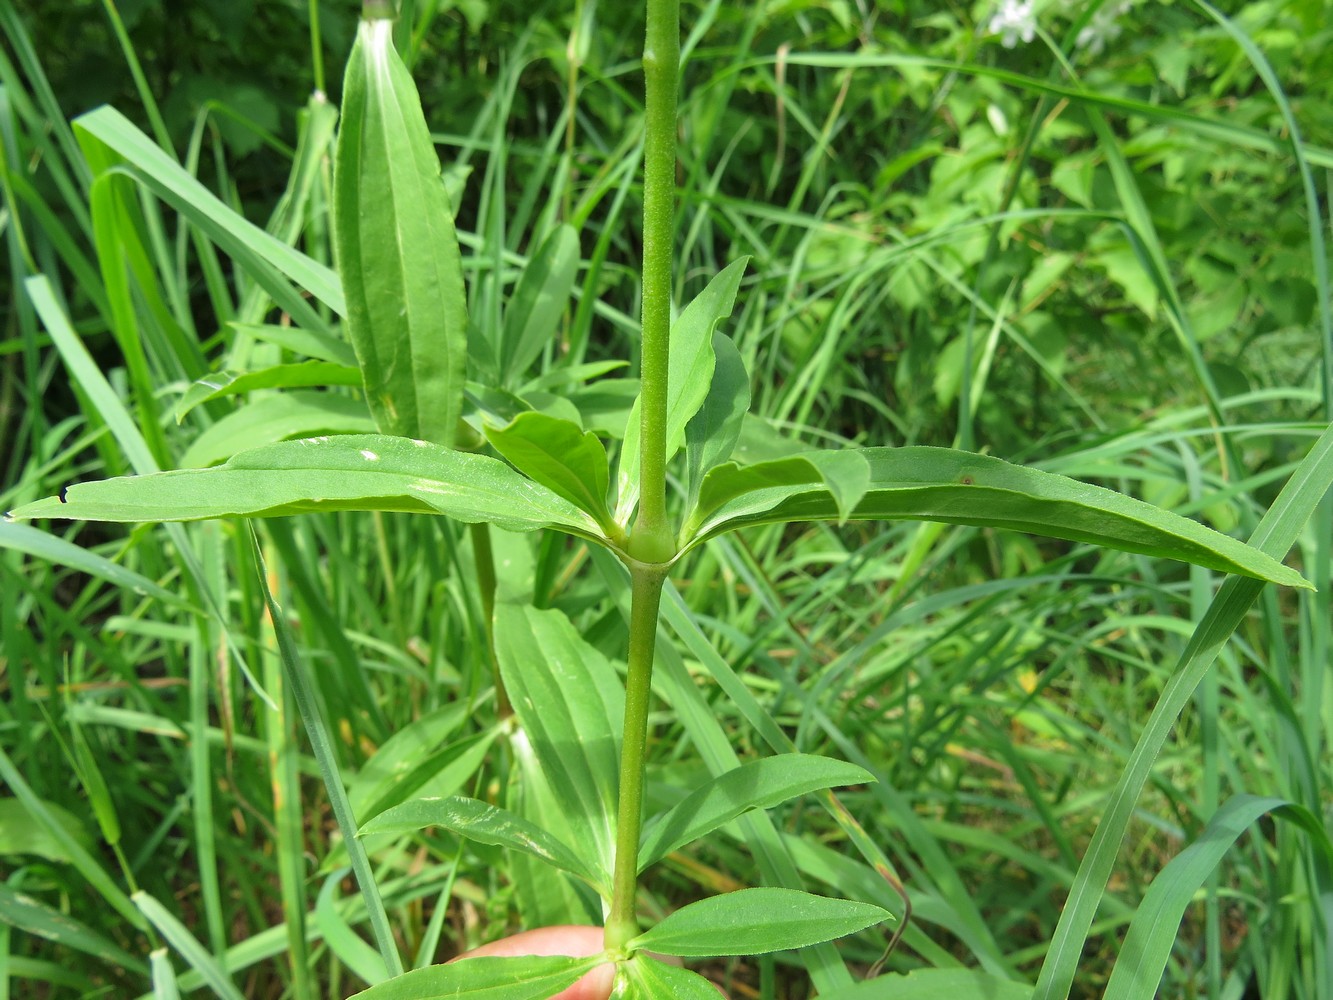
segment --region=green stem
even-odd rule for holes
[[[640,509],[631,536],[630,554],[643,562],[664,562],[674,553],[674,535],[666,512],[666,438],[671,296],[673,262],[679,36],[679,0],[647,0],[647,30],[643,61],[645,82],[644,202],[642,280],[643,292],[642,323],[640,463]]]
[[[625,713],[619,791],[619,810],[611,908],[605,930],[605,947],[617,953],[639,933],[635,903],[637,884],[639,847],[643,816],[644,769],[648,739],[648,712],[660,598],[666,577],[666,566],[637,563],[631,567],[631,602]]]

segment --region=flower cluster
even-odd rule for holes
[[[1037,28],[1037,20],[1032,0],[1002,0],[987,25],[988,34],[1000,36],[1004,48],[1014,48],[1018,42],[1029,43],[1034,39]],[[1118,0],[1102,4],[1076,37],[1076,46],[1094,55],[1100,54],[1110,42],[1120,35],[1122,30],[1119,19],[1133,7],[1134,0]]]

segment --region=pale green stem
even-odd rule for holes
[[[631,603],[625,717],[621,761],[619,807],[612,902],[605,930],[605,947],[617,953],[639,933],[635,904],[638,870],[639,843],[642,827],[644,769],[648,739],[648,714],[659,605],[666,574],[665,566],[637,564],[631,568]]]
[[[666,510],[666,434],[670,320],[673,261],[679,35],[679,0],[648,0],[646,40],[643,59],[645,86],[644,213],[643,217],[640,472],[639,512],[631,536],[630,553],[643,562],[664,562],[674,554],[674,536]]]

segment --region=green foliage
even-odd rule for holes
[[[988,5],[686,4],[678,116],[638,90],[642,13],[596,3],[406,3],[397,29],[334,5],[258,8],[255,37],[225,4],[197,5],[171,43],[153,5],[84,3],[46,12],[0,0],[0,180],[11,299],[0,402],[8,439],[0,507],[51,526],[0,523],[0,659],[8,686],[0,726],[0,855],[0,992],[293,995],[545,997],[611,959],[620,997],[741,995],[862,997],[1242,995],[1323,1000],[1332,983],[1326,698],[1333,444],[1327,426],[1332,342],[1322,210],[1333,137],[1326,17],[1299,0],[1250,5],[1230,21],[1205,4],[1044,6],[1036,15],[1060,49],[1001,44]],[[443,959],[518,926],[608,921],[607,953],[584,959]],[[677,263],[645,281],[639,203],[656,200]],[[638,352],[640,307],[673,331],[669,365]],[[652,545],[632,544],[635,506],[665,486]],[[640,951],[742,958],[686,972]],[[355,40],[338,113],[320,88]],[[231,517],[259,517],[259,559]],[[644,435],[641,398],[665,403]]]

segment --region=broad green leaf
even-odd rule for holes
[[[176,607],[189,607],[188,602],[177,593],[168,590],[143,576],[70,542],[30,526],[0,521],[0,548],[18,551],[55,564],[66,566],[121,587],[141,597],[150,597]],[[0,834],[4,827],[4,820],[0,817]]]
[[[891,919],[889,911],[869,903],[823,897],[788,888],[762,887],[733,891],[684,906],[629,943],[633,949],[687,957],[760,954],[803,947],[840,938]]]
[[[855,985],[840,996],[840,1000],[939,1000],[943,998],[956,998],[960,1000],[1030,1000],[1033,987],[969,969],[934,968],[916,970],[905,975],[889,974]]]
[[[419,798],[385,811],[362,826],[359,835],[364,836],[385,833],[400,834],[437,826],[469,839],[525,852],[555,866],[570,872],[599,888],[604,894],[609,895],[609,877],[605,871],[598,871],[586,864],[574,850],[533,823],[510,811],[472,798],[454,796],[447,798]]]
[[[512,531],[553,527],[597,541],[601,537],[596,525],[586,514],[496,459],[454,451],[422,441],[378,435],[345,435],[277,443],[246,452],[215,468],[184,470],[70,485],[62,497],[50,497],[10,512],[15,519],[44,517],[128,522],[197,520],[225,517],[280,516],[318,510],[377,510],[444,514],[469,523],[489,522]]]
[[[625,690],[613,665],[597,650],[585,641],[562,612],[502,603],[495,610],[495,642],[502,674],[518,719],[536,751],[550,785],[578,839],[574,842],[592,866],[608,871],[612,868],[619,768],[619,737],[623,724]]]
[[[561,225],[549,235],[525,268],[506,310],[498,354],[502,384],[510,385],[527,370],[553,336],[569,302],[579,262],[579,244],[576,232],[569,225]]]
[[[39,899],[16,891],[5,882],[0,881],[0,921],[29,934],[33,934],[106,962],[142,974],[147,972],[147,967],[141,960],[68,914],[60,912]]]
[[[346,327],[361,367],[370,408],[380,430],[452,446],[461,409],[467,344],[466,302],[457,237],[440,166],[411,76],[393,47],[391,20],[361,20],[344,81],[343,113],[336,148],[333,221],[337,259],[347,304]]]
[[[805,456],[817,469],[836,506],[839,524],[845,524],[862,500],[870,485],[871,470],[864,451],[860,449],[845,449],[839,451],[829,450],[809,453]]]
[[[355,353],[350,344],[329,333],[290,326],[267,324],[250,324],[235,322],[227,325],[235,333],[278,346],[295,354],[348,366],[356,366],[357,362]]]
[[[361,384],[361,377],[357,368],[324,361],[308,361],[299,363],[284,364],[249,372],[223,371],[213,373],[195,382],[182,396],[175,409],[175,417],[178,424],[194,408],[212,399],[266,389],[338,385],[356,386]]]
[[[568,421],[533,411],[521,414],[504,428],[485,427],[486,436],[499,453],[524,474],[555,492],[592,516],[608,534],[615,534],[615,527],[606,503],[609,480],[609,466],[605,448],[597,437]]]
[[[338,960],[365,982],[372,985],[385,981],[388,976],[384,961],[377,951],[355,932],[345,918],[340,907],[339,883],[350,873],[350,867],[343,867],[332,872],[326,879],[318,894],[315,910],[315,923],[320,935]]]
[[[714,363],[712,334],[720,322],[731,314],[749,257],[734,262],[713,278],[703,291],[686,307],[670,326],[671,349],[667,396],[666,460],[670,460],[683,443],[686,425],[704,403],[712,382]],[[627,421],[617,480],[618,488],[617,521],[625,525],[639,496],[640,432],[640,404],[636,399]]]
[[[309,437],[320,434],[351,434],[374,433],[375,426],[362,399],[346,395],[310,390],[296,390],[251,401],[210,426],[196,438],[180,458],[182,468],[203,468],[226,460],[240,453],[263,445],[300,437]]]
[[[1241,834],[1263,815],[1271,813],[1300,827],[1314,840],[1318,888],[1324,894],[1330,890],[1329,880],[1333,865],[1333,850],[1325,824],[1307,809],[1279,798],[1239,795],[1227,801],[1210,820],[1198,838],[1167,864],[1151,883],[1124,937],[1103,1000],[1130,1000],[1157,995],[1165,968],[1173,949],[1186,910],[1201,887]]]
[[[799,795],[827,788],[875,781],[871,774],[856,765],[826,757],[792,753],[751,761],[711,779],[649,825],[643,836],[640,851],[640,871],[661,858],[714,830],[750,809],[766,809]]]
[[[949,449],[912,447],[865,449],[862,453],[870,470],[863,497],[849,516],[859,519],[907,519],[1004,528],[1173,559],[1290,586],[1309,588],[1302,577],[1270,556],[1192,520],[1113,491],[987,457]],[[827,459],[799,456],[741,468],[730,462],[708,473],[683,535],[687,548],[730,529],[756,524],[810,520],[830,520],[839,517],[838,504],[817,467]]]
[[[715,365],[708,393],[701,407],[686,425],[687,480],[689,488],[687,508],[693,508],[703,476],[709,471],[729,458],[739,439],[744,418],[749,409],[751,399],[749,377],[740,353],[730,338],[718,331],[714,331],[712,337]]]
[[[623,966],[623,972],[628,978],[629,991],[625,996],[634,1000],[658,1000],[665,997],[674,1000],[719,1000],[720,992],[716,987],[701,975],[657,960],[642,954],[637,954]]]
[[[482,957],[410,971],[355,995],[351,1000],[546,1000],[574,983],[586,973],[606,960],[601,956],[582,958],[529,956],[525,957]]]

